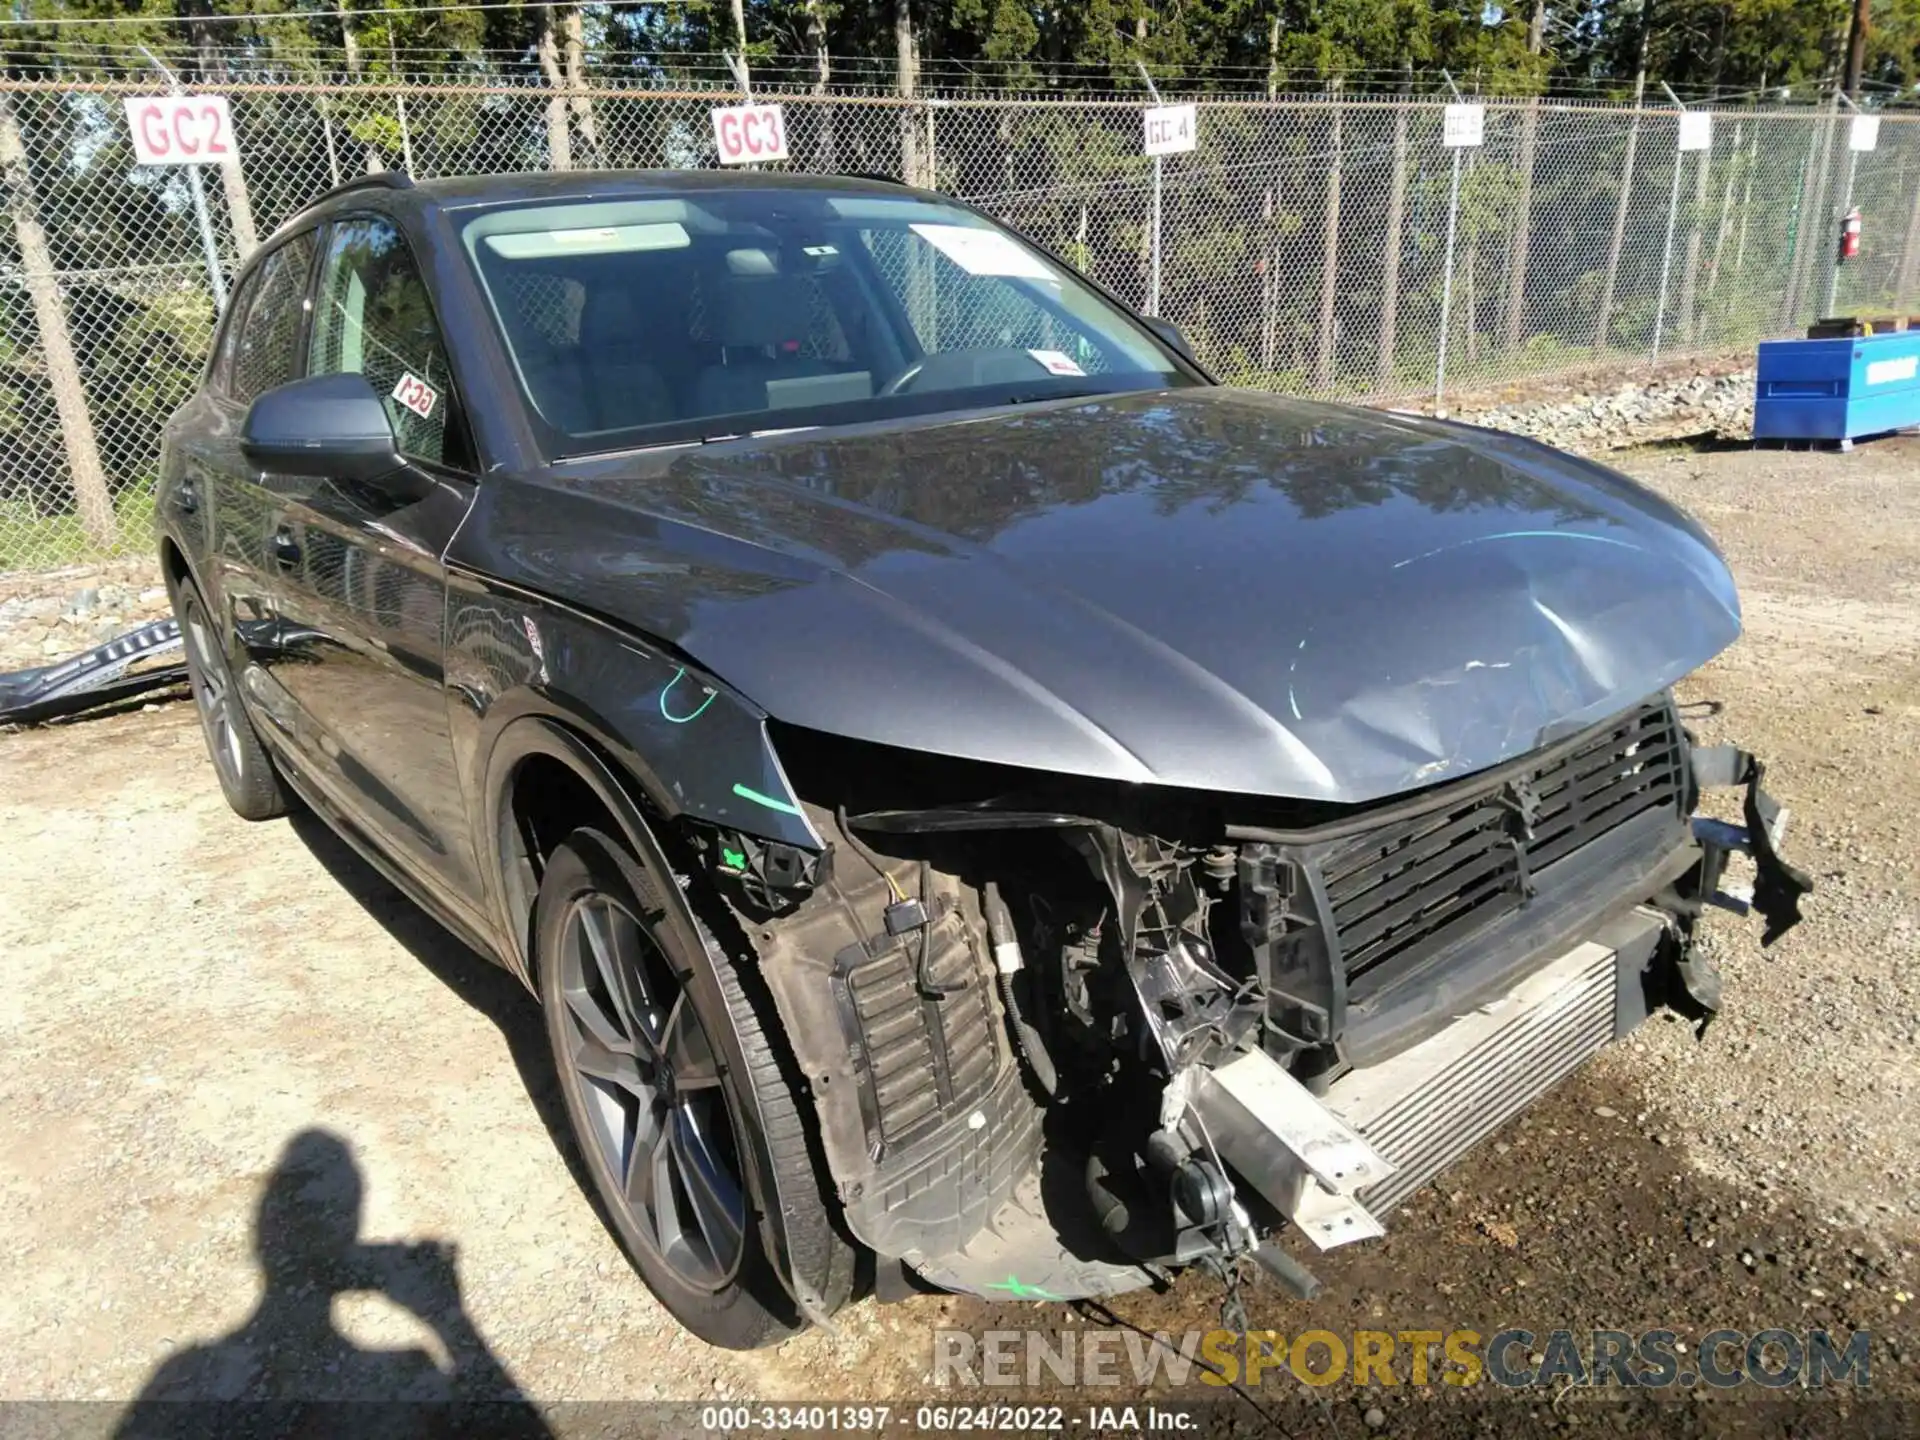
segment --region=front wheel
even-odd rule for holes
[[[801,1123],[798,1105],[732,963],[690,914],[671,875],[655,876],[606,834],[582,828],[552,853],[535,904],[535,944],[541,999],[571,1126],[610,1225],[649,1287],[687,1329],[710,1344],[738,1350],[768,1344],[797,1332],[805,1322],[775,1274],[763,1221],[780,1216],[791,1273],[826,1312],[844,1302],[852,1286],[854,1251],[834,1227]]]
[[[189,680],[211,760],[224,796],[233,810],[243,818],[256,821],[279,817],[288,811],[288,795],[243,706],[234,683],[226,633],[217,627],[192,581],[181,580],[174,585],[173,603],[182,638]]]

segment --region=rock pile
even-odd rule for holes
[[[138,625],[170,614],[167,592],[154,578],[152,561],[140,560],[67,570],[50,575],[9,577],[0,594],[0,673],[48,664],[88,649]]]
[[[1542,404],[1519,401],[1489,409],[1463,409],[1456,417],[1468,423],[1525,435],[1566,450],[1595,452],[1705,433],[1743,440],[1751,435],[1755,376],[1751,370],[1715,376],[1700,375],[1621,385],[1608,391]]]

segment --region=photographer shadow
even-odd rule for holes
[[[356,1434],[383,1429],[367,1411],[378,1410],[408,1434],[452,1424],[457,1432],[545,1436],[549,1429],[473,1325],[460,1294],[454,1247],[438,1241],[372,1245],[359,1239],[365,1185],[349,1144],[329,1131],[308,1128],[289,1140],[267,1182],[257,1210],[254,1247],[265,1285],[253,1314],[231,1333],[179,1352],[159,1366],[115,1428],[118,1437],[245,1432],[264,1426],[274,1433],[335,1431],[334,1406],[353,1403]],[[420,1321],[439,1346],[370,1350],[336,1327],[334,1297],[356,1293],[381,1295]]]

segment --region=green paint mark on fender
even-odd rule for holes
[[[736,782],[732,787],[732,792],[737,796],[781,813],[797,816],[804,814],[800,808],[784,801],[768,796]]]

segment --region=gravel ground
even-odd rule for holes
[[[934,1327],[1078,1329],[1061,1308],[924,1297],[895,1306],[859,1305],[827,1333],[747,1356],[712,1351],[681,1334],[625,1266],[552,1139],[561,1122],[535,1009],[513,982],[449,940],[310,820],[246,826],[221,804],[189,706],[168,702],[80,723],[0,735],[0,1056],[0,1399],[109,1401],[80,1413],[105,1429],[131,1396],[199,1390],[302,1396],[425,1395],[509,1385],[540,1402],[734,1398],[925,1399]],[[1316,1260],[1327,1291],[1308,1305],[1258,1283],[1246,1295],[1253,1325],[1281,1330],[1575,1328],[1874,1329],[1872,1394],[1738,1390],[1631,1404],[1614,1392],[1305,1391],[1271,1373],[1263,1393],[1294,1433],[1436,1435],[1501,1431],[1915,1433],[1913,1292],[1920,1290],[1920,1142],[1911,1118],[1920,1072],[1920,862],[1911,821],[1920,788],[1920,440],[1894,438],[1847,455],[1669,447],[1614,458],[1698,514],[1720,538],[1744,587],[1748,636],[1683,688],[1706,738],[1737,738],[1771,763],[1770,788],[1794,809],[1788,851],[1819,878],[1806,924],[1763,955],[1754,923],[1715,912],[1706,929],[1726,976],[1727,1010],[1703,1038],[1662,1019],[1601,1058],[1398,1211],[1389,1237]],[[1115,1302],[1124,1320],[1172,1332],[1218,1325],[1219,1286],[1190,1275],[1168,1292]],[[1123,1390],[1073,1395],[1072,1404],[1140,1399]],[[1213,1400],[1219,1391],[1192,1385],[1157,1397]]]

